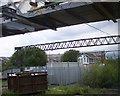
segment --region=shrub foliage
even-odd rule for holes
[[[84,78],[84,84],[86,85],[90,85],[88,86],[94,87],[107,88],[118,87],[119,83],[118,74],[119,76],[118,71],[118,69],[119,59],[108,59],[110,60],[106,60],[105,63],[104,61],[105,65],[99,64],[95,64],[89,69],[91,70],[86,71],[84,75],[85,75]]]

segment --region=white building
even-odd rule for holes
[[[97,62],[97,61],[96,57],[92,54],[89,54],[85,53],[87,54],[83,54],[78,58],[78,62],[81,64],[92,64]]]

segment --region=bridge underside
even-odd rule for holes
[[[113,20],[111,21],[116,22],[116,18],[117,19],[120,17],[118,13],[119,2],[95,2],[97,3],[87,4],[89,5],[80,6],[73,8],[66,9],[52,12],[40,15],[34,17],[26,18],[20,18],[15,21],[4,23],[2,25],[2,33],[1,33],[3,37],[6,36],[21,34],[27,33],[29,32],[33,32],[41,30],[50,29],[56,30],[56,28],[65,27],[67,26],[80,24],[94,22],[102,21],[107,20]]]

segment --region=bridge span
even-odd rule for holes
[[[0,28],[2,29],[0,32],[0,33],[2,37],[7,36],[20,34],[24,34],[30,32],[34,32],[42,30],[50,29],[57,30],[57,28],[59,28],[74,25],[88,23],[101,21],[108,20],[112,20],[113,22],[117,22],[117,18],[118,20],[120,17],[118,13],[120,4],[120,2],[81,2],[69,2],[65,3],[63,2],[59,4],[56,4],[44,6],[39,8],[39,7],[24,14],[21,14],[20,10],[21,9],[15,7],[15,5],[19,3],[13,3],[0,7],[2,11],[2,14],[3,22],[0,23]],[[11,6],[16,8],[12,9],[10,6],[10,5],[14,5],[14,6]],[[21,3],[24,4],[24,3],[25,2]],[[21,0],[24,1],[26,0]]]
[[[27,46],[15,47],[15,50],[19,50],[23,48],[30,47],[37,47],[45,51],[52,50],[64,49],[71,48],[87,47],[96,46],[109,45],[120,44],[120,35],[116,35],[114,36],[110,36],[102,37],[90,38],[84,39],[74,40],[66,41],[56,42],[41,44],[31,45]]]

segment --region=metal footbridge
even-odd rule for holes
[[[113,22],[117,22],[117,20],[120,17],[118,13],[120,4],[119,2],[69,2],[66,0],[65,0],[66,2],[43,2],[42,4],[44,3],[45,4],[41,6],[40,4],[39,6],[40,0],[34,0],[37,2],[29,2],[32,0],[21,0],[18,2],[9,2],[8,4],[0,6],[1,15],[0,20],[3,22],[0,22],[0,30],[1,28],[0,33],[1,37],[7,36],[20,34],[24,34],[30,32],[37,32],[37,31],[50,29],[55,30],[58,28],[74,25],[87,23],[94,22],[102,21],[107,20],[112,20]],[[23,12],[22,9],[27,10],[26,12]]]
[[[56,42],[41,44],[31,45],[27,46],[15,47],[15,50],[19,50],[24,48],[33,47],[37,47],[45,51],[52,50],[63,49],[72,48],[87,47],[96,46],[109,45],[120,44],[120,35],[116,35],[114,36],[110,36],[102,37],[90,38],[84,39],[74,40],[66,41]]]

